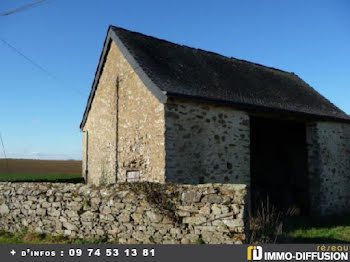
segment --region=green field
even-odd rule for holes
[[[81,175],[82,174],[16,174],[12,173],[8,174],[1,174],[0,172],[0,182],[62,182],[79,183],[84,181]]]
[[[350,243],[350,216],[345,216],[343,217],[297,217],[287,218],[284,223],[283,230],[283,235],[278,242],[283,243]]]

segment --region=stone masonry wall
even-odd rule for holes
[[[178,100],[168,101],[165,108],[166,142],[166,182],[195,184],[215,182],[220,183],[229,183],[250,184],[250,141],[249,116],[244,112],[235,110],[228,107],[208,105],[203,103],[195,103]]]
[[[99,188],[91,185],[75,184],[29,183],[0,183],[0,230],[11,232],[17,232],[25,228],[29,231],[54,235],[65,235],[75,238],[101,238],[109,240],[117,240],[121,243],[194,243],[200,239],[207,243],[242,243],[245,238],[245,234],[247,199],[247,189],[245,185],[219,184],[208,184],[195,186],[142,183],[122,183],[104,188]]]
[[[118,182],[126,182],[126,172],[129,170],[136,170],[140,172],[140,181],[164,182],[165,164],[164,135],[164,105],[158,101],[156,97],[150,92],[124,58],[119,50],[115,50],[118,54],[118,71],[116,72],[120,78],[118,93]]]
[[[140,181],[164,182],[165,155],[164,148],[164,106],[152,95],[139,78],[113,41],[110,46],[105,64],[98,84],[96,93],[83,131],[88,131],[88,162],[89,184],[114,183],[117,177],[118,182],[125,182],[127,169],[140,171]],[[83,137],[83,169],[85,166],[85,141]],[[119,84],[117,89],[117,77],[119,77]],[[116,151],[116,140],[119,148]],[[118,162],[118,170],[115,169]]]
[[[82,152],[83,172],[85,175],[85,150],[87,150],[88,165],[88,183],[96,185],[102,183],[112,183],[116,181],[116,111],[116,88],[117,74],[115,73],[116,67],[116,62],[118,59],[118,54],[113,44],[112,44],[105,63],[96,91],[87,120],[83,129],[83,139],[82,143],[83,147]],[[86,149],[85,140],[86,134],[88,137],[88,145]]]
[[[308,125],[307,130],[308,154],[310,189],[311,214],[315,214],[324,215],[350,213],[350,124],[335,123],[331,122],[317,122]]]

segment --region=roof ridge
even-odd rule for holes
[[[160,41],[173,45],[175,45],[183,47],[202,52],[209,54],[215,55],[229,60],[235,60],[240,62],[244,62],[250,64],[268,69],[288,74],[295,75],[295,73],[294,72],[290,72],[273,67],[264,65],[259,63],[246,60],[233,57],[234,56],[227,56],[214,51],[207,50],[200,48],[193,47],[186,45],[174,42],[164,39],[149,35],[119,27],[112,25],[109,26],[115,29],[125,31],[129,33],[137,34],[141,36],[146,37],[152,38],[158,41]]]

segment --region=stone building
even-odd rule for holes
[[[295,74],[202,50],[176,44],[163,40],[111,26],[108,31],[80,128],[83,132],[83,173],[88,183],[101,184],[130,181],[148,181],[164,183],[196,184],[201,183],[229,183],[250,185],[251,199],[260,199],[267,196],[278,205],[285,207],[296,206],[304,213],[321,214],[340,213],[350,210],[350,117],[317,92]]]

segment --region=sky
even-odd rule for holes
[[[350,114],[350,7],[350,0],[328,1],[321,0],[313,1],[269,1],[265,0],[219,1],[197,1],[181,0],[173,1],[131,0],[127,1],[113,0],[50,0],[38,6],[5,16],[0,16],[0,41],[0,66],[0,130],[3,140],[7,157],[15,158],[54,159],[81,159],[81,134],[79,127],[90,90],[107,29],[110,24],[189,46],[203,49],[296,73],[318,91],[347,113]],[[14,9],[35,1],[31,0],[0,0],[0,13]],[[5,41],[18,50],[20,54],[3,42]],[[0,158],[5,157],[0,143]]]

